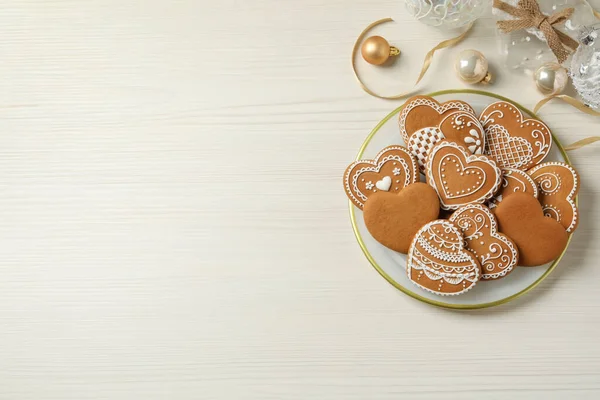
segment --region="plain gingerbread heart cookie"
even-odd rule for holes
[[[527,193],[537,198],[538,198],[538,188],[536,184],[528,173],[519,169],[509,168],[502,168],[502,183],[499,192],[489,201],[489,208],[492,209],[496,207],[506,196],[516,192]]]
[[[423,225],[437,218],[439,211],[439,200],[434,190],[426,184],[418,182],[408,186],[398,193],[384,192],[378,192],[370,196],[364,205],[363,212],[364,221],[368,230],[375,239],[386,247],[401,253],[406,253],[415,234]]]
[[[500,187],[502,174],[494,161],[483,155],[471,155],[461,146],[455,143],[443,140],[431,152],[427,160],[427,183],[431,185],[439,195],[442,208],[446,210],[454,210],[464,205],[472,203],[483,203],[492,198]]]
[[[482,112],[480,119],[484,127],[486,136],[485,141],[485,154],[495,159],[499,166],[526,170],[540,163],[550,151],[553,139],[549,128],[542,122],[536,119],[525,119],[519,108],[512,104],[504,101],[500,101],[491,104]]]
[[[465,239],[466,249],[473,253],[477,257],[482,269],[481,280],[492,280],[502,278],[512,271],[517,264],[518,260],[518,252],[515,243],[505,235],[498,232],[497,220],[488,208],[479,204],[471,204],[462,207],[455,211],[449,220],[460,228]]]
[[[410,246],[407,263],[407,270],[408,278],[418,286],[432,293],[442,295],[456,295],[464,293],[471,289],[479,280],[481,276],[480,264],[475,256],[464,248],[464,238],[458,227],[448,220],[435,220],[425,225],[419,230]]]
[[[494,210],[498,223],[500,232],[504,233],[514,241],[519,251],[519,265],[526,266],[536,266],[545,264],[559,257],[567,246],[568,240],[568,235],[563,226],[555,220],[545,216],[541,205],[535,197],[525,193],[513,193],[502,201]]]
[[[579,190],[579,178],[577,173],[570,165],[560,162],[547,162],[537,166],[528,172],[531,176],[539,188],[540,193],[539,200],[541,204],[545,215],[559,221],[565,228],[568,233],[572,233],[577,227],[579,220],[577,207],[575,203],[575,198]]]
[[[386,192],[397,193],[405,187],[418,181],[419,175],[416,161],[406,148],[398,145],[393,145],[385,148],[377,154],[374,160],[359,160],[354,162],[348,166],[344,174],[344,187],[348,197],[356,206],[362,209],[367,198],[378,191]]]

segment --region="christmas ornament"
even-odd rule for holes
[[[539,91],[545,95],[551,95],[558,94],[563,92],[568,82],[568,76],[565,68],[557,63],[546,63],[539,67],[534,74],[534,80]]]
[[[379,94],[371,90],[363,81],[359,75],[357,69],[357,61],[356,63],[357,54],[361,46],[363,39],[368,33],[373,28],[384,23],[394,21],[390,18],[383,18],[385,19],[378,20],[368,25],[359,35],[354,44],[351,56],[351,64],[354,75],[358,82],[360,87],[368,94],[375,97],[389,100],[400,99],[408,96],[415,91],[414,87],[407,91],[395,95],[389,96]],[[422,80],[429,68],[432,62],[434,54],[439,50],[453,46],[461,42],[466,36],[474,24],[470,23],[463,31],[460,35],[443,41],[437,44],[436,46],[429,50],[425,56],[420,72],[414,84],[415,87]]]
[[[600,111],[597,110],[600,106],[600,23],[583,29],[579,38],[579,45],[572,59],[570,73],[574,87],[585,103],[582,102],[570,96],[562,94],[552,94],[546,97],[535,105],[533,112],[537,114],[540,109],[546,104],[553,99],[559,99],[582,112],[596,117],[600,116]],[[600,136],[592,136],[580,140],[566,147],[566,151],[576,150],[596,142],[600,141]]]
[[[596,109],[600,108],[600,24],[597,24],[583,30],[580,38],[580,44],[572,59],[570,71],[574,87],[579,95],[587,106]]]
[[[473,22],[485,12],[490,0],[405,0],[406,8],[411,15],[418,20],[428,25],[449,29],[459,28]]]
[[[386,62],[390,57],[399,55],[401,51],[397,48],[389,45],[388,41],[384,38],[380,36],[371,36],[364,41],[361,47],[361,53],[363,58],[369,63],[375,65],[380,65]]]
[[[489,83],[493,77],[488,71],[488,62],[485,56],[481,52],[474,50],[464,50],[457,55],[455,62],[455,69],[460,79],[470,84],[483,83]]]
[[[555,25],[563,24],[574,12],[574,8],[566,8],[560,11],[556,11],[549,15],[543,14],[536,0],[519,0],[516,6],[501,0],[494,0],[493,4],[495,8],[508,14],[513,17],[507,20],[497,21],[497,28],[504,33],[510,33],[516,31],[535,28],[541,33],[541,38],[545,40],[557,59],[559,63],[563,63],[567,58],[571,52],[575,50],[577,46],[577,42],[566,34],[558,30]]]
[[[533,72],[541,65],[548,62],[557,62],[556,58],[549,46],[542,31],[536,27],[525,28],[507,33],[503,33],[500,29],[496,29],[500,53],[504,56],[506,68],[514,69],[521,69]],[[545,17],[570,8],[574,9],[571,16],[567,18],[563,24],[551,25],[555,29],[575,39],[581,27],[597,22],[594,12],[586,0],[542,0],[537,2],[540,11]],[[498,8],[493,8],[492,10],[497,22],[514,21],[516,17]],[[502,0],[508,5],[517,8],[520,0]]]

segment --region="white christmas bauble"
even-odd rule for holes
[[[579,39],[580,43],[572,59],[570,73],[574,87],[585,104],[592,108],[596,109],[600,109],[600,23],[589,27],[584,28]]]
[[[406,7],[409,12],[414,18],[428,25],[450,29],[458,28],[468,24],[481,16],[485,11],[491,2],[488,0],[405,0]]]

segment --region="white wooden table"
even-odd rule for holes
[[[453,312],[424,305],[398,292],[377,274],[362,254],[351,231],[341,174],[372,127],[400,102],[377,100],[360,91],[352,76],[348,57],[356,36],[370,22],[390,15],[397,21],[375,30],[403,50],[402,58],[389,69],[360,66],[365,78],[376,88],[390,94],[409,87],[417,73],[426,50],[449,35],[416,22],[405,13],[401,0],[145,0],[7,0],[0,5],[0,318],[0,400],[186,399],[598,399],[600,395],[600,275],[599,146],[592,146],[570,154],[583,179],[580,200],[582,219],[576,238],[559,268],[535,291],[511,304],[477,312]],[[488,89],[532,107],[539,98],[530,77],[504,71],[497,53],[491,18],[483,18],[459,48],[438,53],[421,92],[464,87],[449,66],[459,49],[476,48],[488,55],[498,81]],[[540,113],[565,144],[598,133],[600,121],[553,102]]]

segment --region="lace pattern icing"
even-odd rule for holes
[[[497,279],[506,275],[513,270],[517,263],[518,259],[518,251],[511,241],[507,239],[505,235],[499,233],[496,220],[492,213],[484,206],[477,204],[470,204],[459,209],[451,216],[450,221],[456,224],[461,230],[465,236],[465,248],[475,253],[482,267],[482,279],[486,280]],[[497,240],[491,242],[485,252],[475,252],[469,244],[485,237],[491,237]]]

